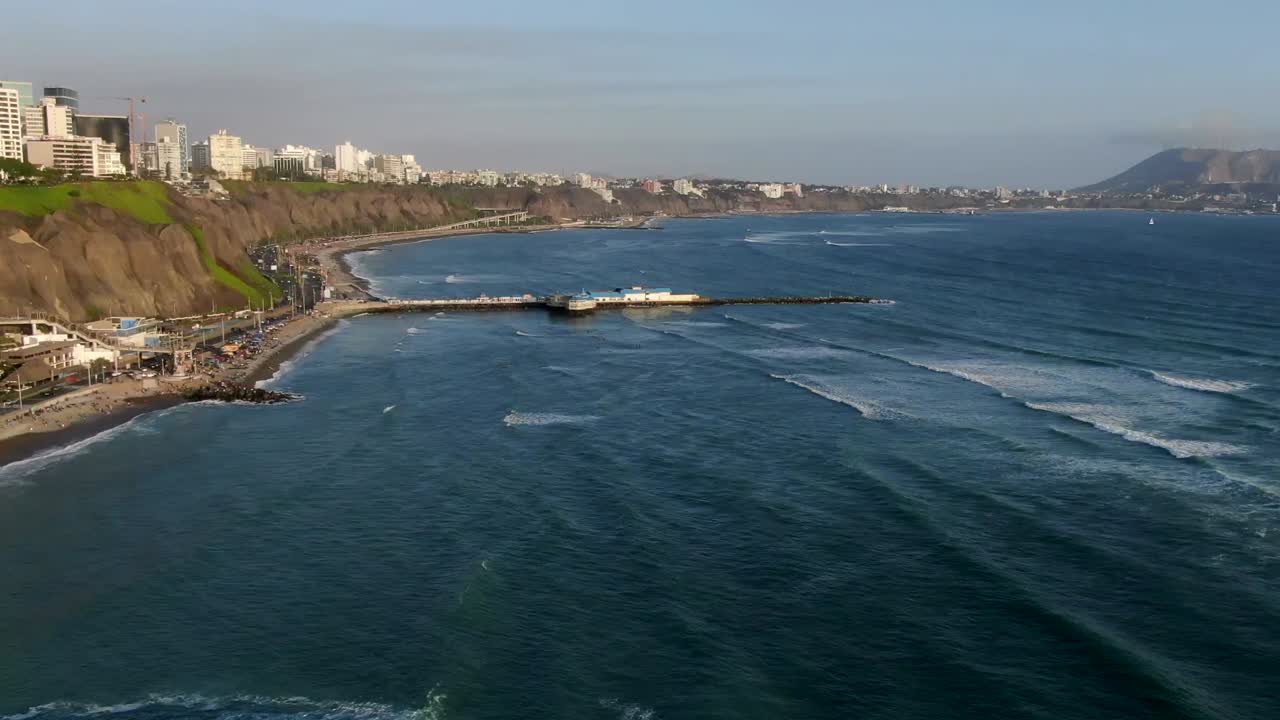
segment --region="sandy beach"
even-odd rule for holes
[[[205,383],[217,380],[230,380],[250,384],[271,377],[281,365],[300,350],[312,336],[333,324],[335,320],[327,317],[299,316],[274,332],[245,368],[200,373],[183,378],[165,377],[148,381],[119,378],[112,382],[83,389],[41,405],[32,412],[12,413],[0,419],[0,465],[29,457],[48,448],[66,445],[123,423],[139,415],[182,403],[186,393]]]

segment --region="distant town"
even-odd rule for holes
[[[146,98],[111,97],[127,114],[99,114],[82,111],[79,91],[64,87],[44,87],[37,98],[33,82],[0,80],[0,165],[0,180],[15,182],[57,182],[80,178],[152,178],[198,192],[219,187],[219,181],[270,180],[407,185],[506,187],[548,187],[571,185],[590,190],[612,204],[615,190],[639,188],[657,196],[666,193],[689,197],[704,197],[711,192],[752,192],[769,199],[835,192],[881,198],[877,209],[904,212],[923,209],[976,210],[1027,207],[1081,207],[1114,206],[1258,212],[1277,212],[1279,198],[1272,188],[1235,187],[1231,184],[1194,190],[1153,187],[1131,193],[1034,188],[923,187],[910,184],[830,185],[695,178],[633,178],[486,169],[425,169],[413,154],[373,151],[346,140],[330,149],[292,143],[273,148],[255,145],[244,136],[225,128],[193,142],[185,123],[170,117],[150,124],[142,111]]]

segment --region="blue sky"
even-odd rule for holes
[[[1161,148],[1182,145],[1280,146],[1280,48],[1274,39],[1280,3],[1235,2],[1225,10],[1204,2],[861,2],[724,0],[627,2],[393,2],[325,3],[292,1],[197,3],[69,0],[52,13],[33,2],[8,9],[0,77],[79,89],[89,110],[122,112],[120,104],[97,96],[146,95],[149,112],[187,120],[194,137],[224,127],[258,145],[293,143],[329,146],[347,139],[376,150],[414,153],[428,167],[488,167],[649,175],[701,174],[815,182],[1069,186],[1100,180]]]

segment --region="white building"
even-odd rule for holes
[[[778,199],[782,197],[784,193],[784,188],[782,184],[776,183],[761,184],[759,187],[760,192],[767,198],[774,199]]]
[[[26,146],[28,162],[40,167],[51,168],[68,173],[99,177],[125,174],[125,169],[116,146],[93,137],[75,137],[57,138],[49,137],[38,139],[27,139]]]
[[[501,177],[499,173],[493,170],[486,169],[477,172],[476,183],[482,186],[496,187],[499,183]]]
[[[358,169],[357,149],[348,141],[340,145],[336,145],[334,152],[334,162],[336,170],[346,173],[356,173]]]
[[[784,186],[784,192],[792,194],[798,198],[803,197],[803,191],[801,183],[791,183]]]
[[[166,180],[183,179],[183,149],[181,145],[165,136],[158,137],[154,144],[156,149],[156,170],[159,176]]]
[[[674,192],[681,195],[699,194],[692,181],[684,178],[681,178],[674,181],[672,187]]]
[[[419,183],[423,174],[422,169],[418,164],[414,155],[410,154],[401,155],[404,169],[404,179],[406,183],[413,184]]]
[[[157,143],[165,142],[175,144],[179,151],[179,158],[177,163],[172,166],[172,178],[176,179],[189,177],[191,166],[191,155],[188,143],[188,135],[186,125],[171,119],[155,124],[154,137]],[[163,175],[166,166],[162,160],[160,167]]]
[[[574,177],[574,183],[580,187],[591,189],[593,180],[592,175],[585,173],[576,173]]]
[[[19,91],[13,88],[0,88],[0,158],[12,159],[21,161],[23,157],[23,122]]]
[[[208,137],[209,167],[225,179],[241,179],[243,175],[244,162],[243,145],[240,137],[231,135],[223,129]]]
[[[53,98],[42,98],[39,102],[25,109],[25,137],[69,137],[75,135],[74,122],[74,111],[70,106],[57,105]]]

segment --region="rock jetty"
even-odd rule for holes
[[[293,394],[254,387],[238,383],[219,381],[203,385],[187,393],[186,398],[192,401],[213,400],[227,402],[245,402],[259,404],[272,404],[291,401],[298,397]]]

